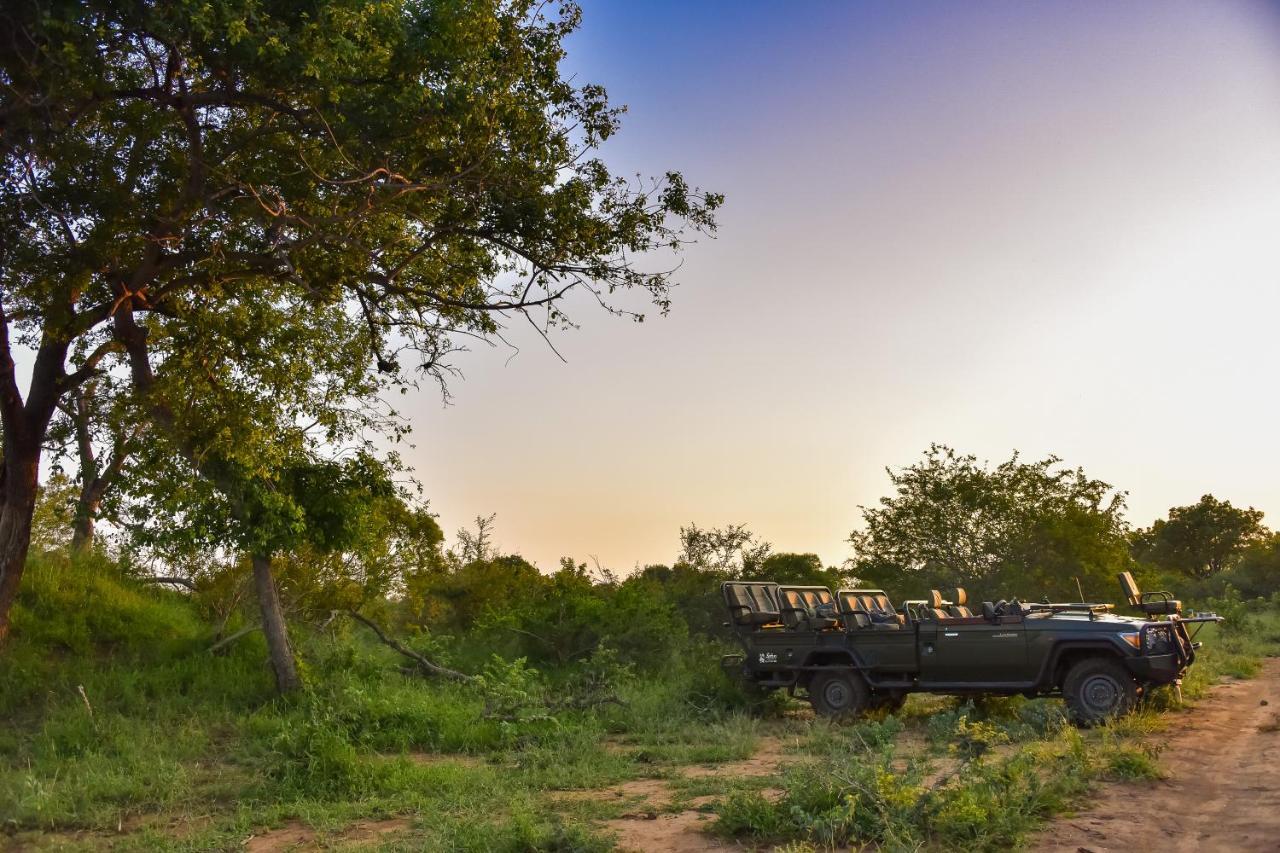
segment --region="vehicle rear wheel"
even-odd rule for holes
[[[1063,683],[1063,693],[1070,718],[1078,725],[1086,727],[1097,725],[1109,719],[1129,713],[1136,707],[1138,700],[1138,686],[1122,664],[1117,661],[1105,658],[1090,658],[1075,664],[1069,671]]]
[[[815,676],[808,689],[810,701],[817,715],[832,718],[847,718],[855,716],[867,709],[871,703],[870,691],[864,679],[856,672],[827,671]]]

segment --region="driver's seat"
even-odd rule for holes
[[[1118,578],[1127,600],[1129,606],[1142,610],[1147,616],[1166,615],[1177,615],[1181,613],[1181,602],[1172,598],[1172,594],[1166,591],[1149,592],[1145,593],[1141,591],[1132,575],[1129,571],[1119,573]]]

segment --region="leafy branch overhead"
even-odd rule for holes
[[[532,324],[541,336],[572,324],[565,301],[578,291],[611,313],[642,319],[645,304],[666,312],[673,286],[671,253],[713,229],[722,196],[694,188],[675,170],[651,179],[620,177],[595,152],[619,127],[622,113],[599,87],[562,78],[563,41],[581,17],[571,2],[552,10],[529,0],[484,3],[179,1],[135,6],[17,0],[0,10],[0,157],[0,416],[4,425],[4,514],[0,521],[0,639],[21,575],[42,450],[56,410],[73,415],[76,390],[96,380],[135,394],[118,429],[149,505],[198,521],[200,503],[222,503],[237,547],[287,548],[306,509],[291,497],[290,474],[339,449],[366,449],[374,434],[403,435],[408,425],[386,402],[385,390],[432,379],[446,395],[452,356],[472,341],[499,342],[510,323]],[[13,364],[23,348],[35,353],[25,392]],[[191,495],[176,497],[173,483],[192,483]]]

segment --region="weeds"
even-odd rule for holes
[[[28,568],[31,583],[16,614],[23,630],[0,662],[0,821],[7,832],[110,830],[113,850],[202,850],[236,848],[249,834],[296,819],[327,834],[374,816],[431,816],[414,822],[411,849],[596,852],[611,845],[591,824],[611,809],[600,807],[553,808],[559,790],[596,789],[639,777],[667,777],[675,809],[696,797],[715,796],[716,833],[783,845],[795,853],[832,845],[874,844],[887,851],[937,846],[977,850],[1007,850],[1047,817],[1080,801],[1094,781],[1159,778],[1158,753],[1148,745],[1168,720],[1155,711],[1177,705],[1169,691],[1156,691],[1144,711],[1084,734],[1066,725],[1061,701],[1015,697],[966,701],[914,695],[902,710],[849,725],[763,716],[797,709],[784,695],[757,703],[721,676],[718,648],[694,643],[665,662],[661,677],[637,677],[606,649],[565,671],[541,672],[518,659],[494,659],[472,685],[400,676],[395,655],[359,634],[314,635],[300,629],[295,638],[309,665],[309,689],[288,700],[275,700],[260,638],[247,636],[220,655],[208,655],[209,632],[185,595],[135,585],[107,564],[54,562]],[[1247,630],[1204,629],[1205,647],[1183,690],[1190,700],[1223,675],[1249,676],[1262,656],[1280,649],[1280,614],[1252,607]],[[748,759],[766,735],[781,735],[785,756],[778,776],[680,778],[680,766]],[[625,704],[556,708],[555,697],[613,693]],[[449,660],[440,637],[414,638],[437,659]],[[147,816],[149,824],[118,837],[114,829]]]

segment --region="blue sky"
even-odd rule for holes
[[[784,550],[815,551],[834,564],[848,554],[843,539],[888,485],[883,466],[909,464],[934,440],[999,462],[1011,453],[1056,454],[1129,492],[1130,518],[1141,524],[1206,492],[1280,514],[1280,404],[1274,396],[1280,288],[1280,18],[1274,5],[1255,3],[587,3],[565,67],[581,82],[599,82],[630,109],[622,131],[602,152],[615,171],[654,174],[672,168],[728,197],[718,239],[691,247],[683,259],[672,315],[633,325],[576,305],[582,328],[556,339],[567,363],[517,332],[520,355],[486,349],[465,355],[453,406],[446,409],[428,388],[408,402],[417,446],[407,454],[448,531],[477,514],[498,513],[497,541],[551,569],[560,555],[595,556],[616,570],[672,558],[680,524],[745,523]]]

